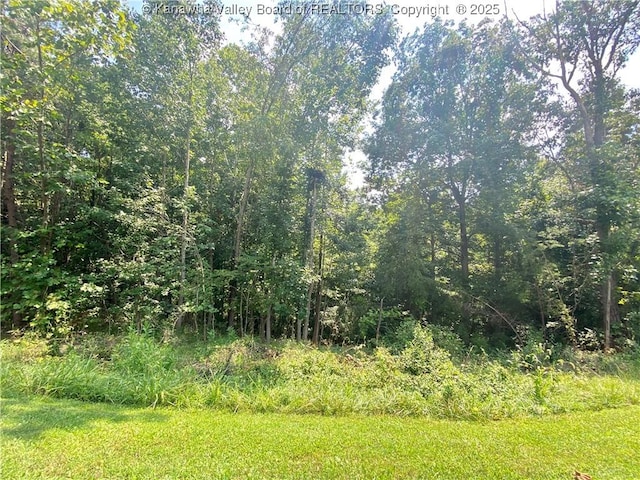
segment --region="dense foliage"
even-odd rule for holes
[[[528,20],[452,24],[436,20],[403,39],[392,15],[283,15],[279,35],[257,30],[247,45],[225,44],[217,16],[144,14],[128,11],[115,0],[8,1],[2,3],[2,329],[30,329],[60,337],[72,332],[193,329],[205,340],[219,333],[347,343],[406,344],[408,326],[416,323],[444,326],[475,347],[511,347],[539,337],[592,349],[635,347],[640,330],[640,95],[619,83],[618,73],[640,42],[639,2],[559,2],[557,13]],[[361,147],[367,155],[367,185],[350,190],[341,165],[346,151]],[[397,70],[377,109],[370,93],[393,58]],[[392,367],[412,371],[421,353]],[[457,375],[444,356],[435,362]],[[372,113],[372,128],[362,133]]]
[[[183,408],[205,408],[230,411],[336,415],[369,414],[465,419],[497,419],[638,405],[640,401],[640,366],[637,355],[607,355],[597,352],[576,352],[571,349],[547,348],[540,342],[531,342],[508,355],[492,358],[479,352],[456,350],[456,337],[440,330],[414,326],[404,347],[367,349],[362,347],[318,348],[290,340],[275,341],[268,345],[248,337],[242,339],[222,338],[206,342],[183,336],[167,336],[161,342],[146,334],[131,333],[124,336],[96,334],[77,337],[72,341],[49,341],[30,335],[14,340],[2,340],[3,361],[0,370],[0,381],[5,396],[39,395],[88,401],[147,406],[171,406]]]

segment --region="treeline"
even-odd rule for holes
[[[2,3],[2,321],[4,330],[30,328],[60,336],[75,331],[190,328],[205,336],[218,332],[336,342],[380,341],[401,334],[413,321],[449,326],[466,341],[485,348],[511,346],[533,334],[591,348],[631,346],[640,333],[640,94],[622,86],[617,75],[640,42],[639,2],[560,2],[557,12],[544,18],[488,20],[474,26],[435,21],[403,39],[391,12],[371,15],[284,15],[279,35],[250,27],[246,46],[224,43],[218,16],[141,14],[127,10],[115,0],[75,1],[11,1]],[[360,146],[367,155],[367,184],[356,192],[348,188],[341,164],[345,151]],[[379,106],[369,98],[383,68],[394,61],[398,69]],[[373,112],[374,131],[363,133]]]

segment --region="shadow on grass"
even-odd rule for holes
[[[160,412],[141,408],[140,409],[126,408],[106,404],[90,403],[73,400],[48,399],[44,397],[14,397],[0,399],[0,424],[2,437],[24,440],[35,440],[49,430],[55,429],[69,431],[86,428],[99,421],[104,421],[113,423],[134,420],[146,422],[161,422],[166,420],[167,415]]]

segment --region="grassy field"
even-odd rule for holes
[[[171,406],[183,409],[208,409],[226,412],[337,415],[388,415],[429,417],[433,419],[472,420],[492,420],[599,410],[640,405],[640,360],[637,356],[571,352],[554,360],[544,348],[519,351],[503,357],[453,355],[433,342],[427,331],[419,331],[417,336],[402,349],[393,352],[384,348],[369,350],[357,347],[316,349],[308,345],[285,341],[265,345],[250,339],[234,340],[218,344],[185,342],[181,337],[161,342],[148,336],[129,335],[118,337],[86,336],[81,343],[56,343],[34,338],[1,340],[0,384],[7,397],[34,395],[136,406]]]
[[[596,412],[584,412],[524,419],[481,422],[383,416],[350,416],[338,417],[214,412],[209,410],[150,409],[32,397],[17,397],[2,400],[2,479],[171,479],[322,478],[521,479],[571,479],[574,468],[590,474],[595,480],[640,478],[640,407],[634,406]]]
[[[285,341],[265,345],[249,339],[199,343],[175,336],[161,341],[148,335],[90,336],[69,342],[55,342],[29,336],[1,341],[0,383],[2,387],[2,479],[184,479],[306,478],[535,479],[572,479],[574,469],[592,475],[593,479],[640,480],[640,365],[637,355],[612,355],[567,351],[559,356],[537,344],[502,356],[460,354],[453,343],[446,349],[436,344],[428,330],[416,330],[414,338],[400,349],[317,348]]]

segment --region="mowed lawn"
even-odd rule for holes
[[[2,479],[238,479],[252,478],[295,479],[339,478],[343,479],[406,478],[437,479],[572,479],[574,468],[589,474],[595,479],[640,479],[640,407],[491,422],[445,421],[420,418],[290,416],[278,414],[236,414],[202,410],[148,409],[40,398],[10,398],[2,400],[2,473]]]

